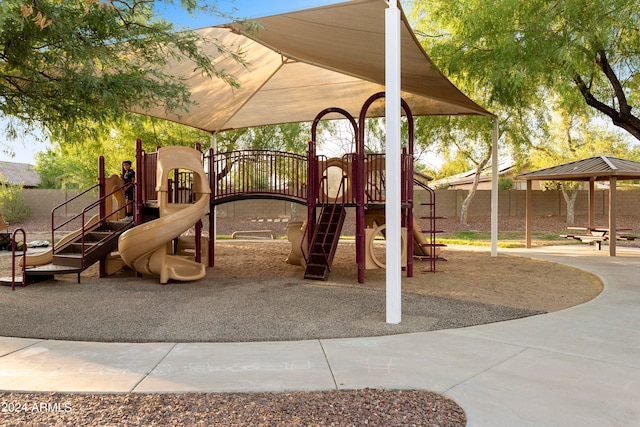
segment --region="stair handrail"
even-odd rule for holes
[[[86,218],[85,214],[95,207],[99,207],[103,201],[120,191],[124,191],[124,188],[128,186],[126,183],[125,185],[121,186],[90,204],[83,209],[81,213],[82,217],[81,222],[82,222],[81,243],[81,268],[85,270],[85,239],[87,230],[86,225]],[[103,223],[110,217],[122,210],[126,208],[126,203],[114,211],[100,215],[96,224],[89,227],[89,229],[92,229]],[[123,230],[131,223],[132,220],[122,224],[117,228],[113,230],[113,234]],[[94,243],[97,245],[103,243],[110,236],[106,236]]]
[[[11,242],[12,254],[12,290],[15,290],[15,270],[16,248],[16,234],[21,231],[23,238],[22,253],[23,251],[22,258],[23,262],[21,267],[22,273],[22,287],[26,286],[26,261],[25,263],[27,246],[25,229],[19,228],[13,231]]]
[[[429,208],[429,239],[428,241],[430,249],[431,256],[429,257],[430,265],[430,271],[435,272],[436,270],[436,265],[437,257],[432,255],[435,253],[436,239],[435,235],[436,231],[436,223],[435,200],[435,190],[428,185],[421,181],[413,177],[413,183],[417,185],[428,192],[430,199],[428,204]]]
[[[342,214],[344,207],[344,200],[346,196],[345,192],[346,186],[346,182],[348,178],[343,172],[343,175],[340,184],[337,189],[336,194],[342,194],[342,203],[338,203],[339,197],[334,198],[334,203],[327,203],[323,204],[322,212],[324,212],[327,206],[331,206],[330,218],[332,222],[336,214],[336,210],[340,207],[340,214]],[[330,261],[335,253],[337,245],[332,243],[328,254],[325,249],[328,237],[328,233],[325,233],[321,244],[324,261],[329,271],[331,271]],[[335,238],[333,242],[336,242]],[[339,236],[337,238],[339,241]]]
[[[98,188],[100,184],[96,184],[82,192],[60,204],[54,207],[51,211],[51,238],[52,248],[55,248],[54,239],[55,231],[74,220],[80,215],[78,214],[68,219],[64,222],[56,227],[55,224],[55,213],[58,209],[63,207],[75,200]]]
[[[310,233],[313,226],[310,221],[307,221],[300,243],[301,252],[306,264],[308,263],[311,246],[313,242],[313,238],[307,242],[307,246],[305,249],[305,239]],[[323,200],[322,202],[323,210],[324,211],[324,206],[329,204],[324,202],[325,197],[330,198],[325,192],[320,191],[320,188],[324,188],[328,179],[328,175],[324,174],[320,178],[317,187],[316,202],[318,202],[321,196]],[[348,176],[343,172],[340,184],[336,191],[336,195],[341,194],[342,202],[344,204],[346,196],[346,181],[348,180]],[[334,205],[332,213],[332,217],[337,203],[338,197],[334,197]],[[324,240],[323,242],[323,256],[325,257],[325,261],[329,262],[324,251]],[[317,231],[317,227],[313,230],[315,235]],[[317,174],[318,170],[314,170],[312,173]]]
[[[83,209],[80,213],[73,216],[61,224],[57,227],[54,227],[55,216],[54,215],[56,209],[63,206],[67,203],[92,190],[99,186],[98,184],[94,186],[64,203],[55,207],[52,211],[52,251],[55,255],[56,252],[54,236],[54,231],[80,217],[81,219],[81,251],[82,255],[81,262],[81,268],[85,269],[85,236],[87,231],[86,222],[86,213],[97,207],[107,199],[120,191],[124,191],[128,184],[124,184],[123,186],[118,187],[109,193],[86,206]],[[90,227],[93,228],[107,220],[110,217],[126,208],[126,204],[113,211],[100,216],[97,223]],[[122,230],[130,224],[127,221],[113,231],[117,232]],[[108,237],[104,237],[95,243],[101,243]]]

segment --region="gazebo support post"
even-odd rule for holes
[[[526,212],[525,222],[526,232],[526,248],[532,248],[532,180],[526,180],[526,204],[525,208]]]
[[[591,227],[595,226],[595,177],[593,177],[589,180],[588,211],[588,226]]]
[[[616,256],[616,247],[617,227],[616,223],[617,203],[617,199],[616,195],[617,179],[615,176],[609,176],[609,210],[608,214],[609,220],[609,256]]]

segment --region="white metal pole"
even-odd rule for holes
[[[498,239],[498,182],[499,178],[498,145],[498,119],[496,116],[494,120],[492,136],[492,179],[491,202],[491,257],[497,257],[498,253],[497,249]]]
[[[385,207],[386,225],[386,323],[397,324],[401,322],[401,254],[402,250],[401,235],[401,154],[400,131],[401,105],[401,76],[400,33],[401,15],[396,0],[389,0],[389,6],[385,11],[385,51],[386,121],[386,203]]]

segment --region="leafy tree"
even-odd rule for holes
[[[513,179],[509,177],[500,177],[498,181],[498,189],[501,190],[509,190],[513,189],[514,185]]]
[[[438,176],[444,177],[467,171],[471,167],[476,170],[472,186],[461,207],[460,224],[466,224],[469,207],[476,193],[480,177],[491,158],[492,150],[492,142],[491,121],[481,117],[421,117],[416,120],[416,145],[435,144],[435,151],[439,152],[446,160]]]
[[[639,25],[640,2],[636,0],[571,0],[560,2],[545,0],[522,1],[518,0],[499,0],[495,2],[436,0],[415,2],[412,9],[413,24],[430,56],[459,87],[494,113],[499,118],[501,151],[506,151],[522,166],[533,167],[532,158],[547,151],[546,159],[553,164],[603,152],[597,138],[583,137],[580,150],[568,150],[562,138],[550,138],[553,116],[580,117],[580,132],[596,132],[594,117],[599,111],[631,135],[639,137],[637,120],[630,112],[630,105],[639,100],[637,91],[639,62],[637,53],[640,46]],[[613,142],[617,137],[603,133],[603,141]]]
[[[66,132],[56,131],[52,133],[51,138],[53,147],[36,155],[36,167],[43,186],[50,188],[87,188],[96,184],[98,175],[98,158],[101,154],[105,159],[105,168],[108,174],[121,172],[121,161],[126,160],[135,160],[136,139],[142,139],[144,149],[148,152],[155,151],[157,146],[182,145],[194,147],[199,141],[204,147],[208,145],[209,135],[205,132],[164,120],[129,113],[111,123],[95,124],[85,123],[80,127]]]
[[[306,154],[310,135],[311,123],[291,123],[287,124],[240,129],[223,132],[216,136],[218,151],[249,150],[270,150],[290,152],[300,154]]]
[[[561,95],[564,100],[580,97],[584,103],[610,118],[612,122],[640,140],[640,119],[632,113],[632,106],[639,102],[640,66],[640,0],[570,0],[559,2],[555,0],[500,0],[489,2],[478,0],[415,1],[412,10],[414,20],[418,22],[425,43],[435,50],[428,50],[431,54],[444,60],[438,63],[448,73],[475,84],[487,92],[490,103],[513,108],[526,107],[551,91]]]
[[[188,58],[194,61],[202,73],[213,78],[220,78],[235,86],[239,85],[232,76],[217,68],[210,58],[200,53],[198,47],[204,40],[192,31],[175,31],[172,24],[154,15],[154,2],[141,0],[121,1],[78,0],[72,1],[46,0],[27,2],[23,0],[3,0],[0,6],[0,114],[12,119],[6,131],[8,137],[16,137],[19,132],[43,128],[53,131],[65,131],[112,122],[121,117],[124,110],[162,105],[168,111],[185,110],[190,103],[190,93],[184,82],[162,70],[170,58]],[[189,12],[218,14],[215,8],[197,0],[181,0],[180,4]],[[230,51],[218,44],[221,53],[242,61],[241,52]],[[214,39],[206,43],[217,43]]]

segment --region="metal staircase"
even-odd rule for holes
[[[75,238],[59,248],[55,248],[50,264],[25,269],[26,282],[30,283],[51,278],[56,274],[77,274],[80,282],[80,273],[99,261],[106,258],[111,253],[117,251],[119,236],[135,224],[131,218],[115,222],[108,222],[86,229]]]
[[[339,203],[323,205],[318,223],[315,229],[311,242],[304,278],[316,280],[327,280],[329,275],[346,215],[346,210],[343,204]]]
[[[87,230],[76,239],[63,247],[53,255],[53,264],[58,265],[71,267],[75,269],[84,270],[109,254],[117,250],[119,236],[133,225],[133,221],[129,220],[124,222],[106,222],[94,229]]]
[[[435,191],[429,186],[414,178],[414,183],[425,190],[429,196],[429,201],[420,203],[422,206],[426,206],[428,210],[428,214],[420,218],[428,220],[428,228],[420,231],[424,234],[427,242],[422,244],[416,243],[419,247],[423,255],[414,255],[414,257],[423,261],[428,261],[430,269],[427,271],[436,272],[436,261],[446,261],[446,259],[438,255],[438,248],[445,247],[446,244],[436,242],[436,235],[445,231],[437,229],[437,219],[445,219],[445,217],[437,216],[436,212]]]

